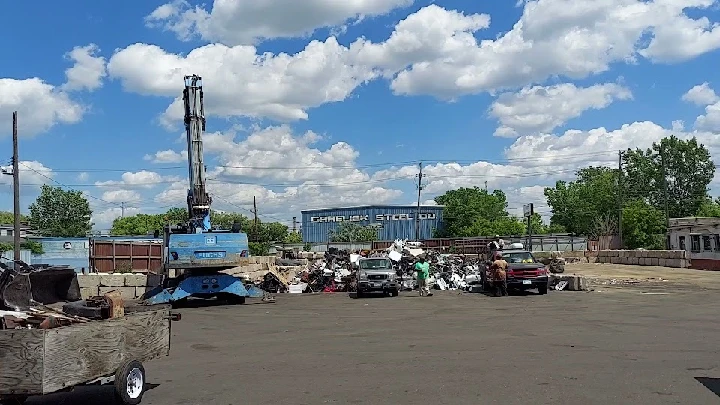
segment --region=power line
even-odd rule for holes
[[[615,150],[594,152],[565,154],[557,154],[550,157],[521,157],[496,160],[478,160],[456,159],[427,159],[407,161],[400,161],[355,165],[323,165],[315,166],[311,165],[297,166],[260,166],[238,165],[216,165],[215,168],[263,170],[316,170],[339,169],[358,169],[382,167],[389,167],[403,165],[409,166],[416,165],[421,162],[432,162],[433,164],[454,163],[481,163],[500,164],[516,162],[532,162],[549,160],[561,158],[566,158],[592,156],[600,156],[615,152]],[[146,167],[133,169],[119,168],[97,168],[75,169],[53,169],[54,172],[63,173],[81,173],[116,172],[172,170],[186,170],[187,166],[162,166],[158,167]]]
[[[45,178],[61,186],[62,187],[69,188],[71,188],[66,185],[57,181],[35,169],[29,166],[22,162],[17,162],[20,164],[24,166],[28,169]],[[112,204],[117,205],[117,203],[110,202],[86,193],[85,195],[96,200],[109,204]]]

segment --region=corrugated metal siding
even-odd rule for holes
[[[89,252],[90,268],[99,272],[109,272],[121,268],[128,267],[135,271],[158,270],[162,265],[162,240],[132,239],[121,239],[95,238],[90,240],[90,250]]]
[[[89,269],[89,242],[88,238],[32,238],[41,243],[43,247],[43,255],[32,255],[31,264],[67,265],[79,272],[84,268]]]
[[[416,239],[414,219],[377,220],[376,215],[404,215],[414,218],[417,208],[413,206],[368,206],[366,207],[336,208],[332,209],[306,211],[302,211],[302,234],[304,242],[317,243],[327,242],[329,238],[329,232],[337,228],[341,222],[312,222],[311,217],[342,217],[346,220],[351,217],[366,217],[369,219],[353,222],[363,225],[382,224],[383,228],[378,231],[378,240],[411,239]],[[442,206],[421,206],[420,214],[435,214],[435,219],[421,219],[420,224],[420,232],[419,239],[431,239],[435,229],[439,229],[442,225]]]
[[[26,263],[31,264],[32,259],[32,255],[30,250],[24,250],[20,249],[20,260]],[[7,251],[2,253],[2,255],[0,258],[0,262],[6,263],[14,261],[14,251]]]

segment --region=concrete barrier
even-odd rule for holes
[[[572,291],[588,291],[589,289],[588,282],[584,276],[576,275],[568,275],[554,274],[550,276],[551,278],[551,285],[555,285],[562,281],[566,281],[567,285],[563,290]]]
[[[135,299],[140,297],[148,290],[156,286],[154,285],[149,285],[148,274],[128,273],[92,273],[90,274],[80,274],[77,276],[83,299],[93,296],[103,295],[109,291],[116,290],[120,292],[124,299]],[[242,259],[237,267],[223,271],[224,273],[233,275],[246,277],[251,281],[256,281],[260,279],[268,272],[277,272],[276,260],[276,256],[256,256]]]
[[[676,268],[687,268],[691,264],[686,251],[680,250],[604,250],[597,252],[597,263],[606,263],[628,265],[651,266],[658,266]]]
[[[113,274],[90,274],[78,275],[77,277],[83,299],[104,294],[110,291],[115,290],[119,291],[124,299],[135,299],[140,297],[152,286],[148,286],[148,276],[145,274],[126,273],[128,274],[115,273]]]

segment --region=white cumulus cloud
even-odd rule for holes
[[[96,44],[90,44],[86,46],[80,46],[73,48],[73,50],[66,54],[66,57],[74,62],[74,65],[65,71],[67,82],[61,87],[65,90],[95,90],[103,86],[103,79],[107,76],[106,67],[106,58],[96,55],[100,50]]]
[[[551,131],[565,123],[570,119],[578,117],[588,109],[601,109],[606,107],[616,100],[627,100],[633,97],[629,89],[614,83],[599,84],[584,88],[578,87],[571,83],[559,84],[560,85],[526,87],[516,93],[505,93],[500,95],[490,108],[490,114],[499,120],[501,125],[494,134],[498,136],[516,137],[520,135]]]
[[[351,1],[321,0],[296,1],[292,0],[266,0],[262,1],[244,0],[215,0],[210,11],[202,6],[192,7],[186,0],[177,0],[158,6],[146,19],[146,23],[153,28],[158,26],[175,33],[180,39],[187,40],[198,37],[211,42],[219,42],[230,45],[252,44],[264,39],[302,37],[312,34],[317,28],[337,26],[367,17],[383,15],[397,8],[411,5],[414,0],[355,0]]]

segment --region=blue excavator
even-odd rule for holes
[[[196,75],[185,76],[185,88],[183,93],[184,107],[184,120],[187,137],[189,176],[189,187],[187,195],[188,218],[186,222],[173,225],[165,225],[163,235],[164,241],[162,279],[157,287],[143,295],[142,299],[146,304],[179,303],[191,297],[204,298],[215,298],[234,303],[244,303],[246,298],[265,298],[268,294],[253,285],[245,284],[241,278],[221,272],[239,265],[245,257],[249,257],[249,246],[247,234],[241,232],[239,224],[234,224],[230,230],[212,229],[210,210],[212,199],[206,189],[206,169],[203,159],[203,145],[202,136],[206,124],[203,101],[202,78]]]

